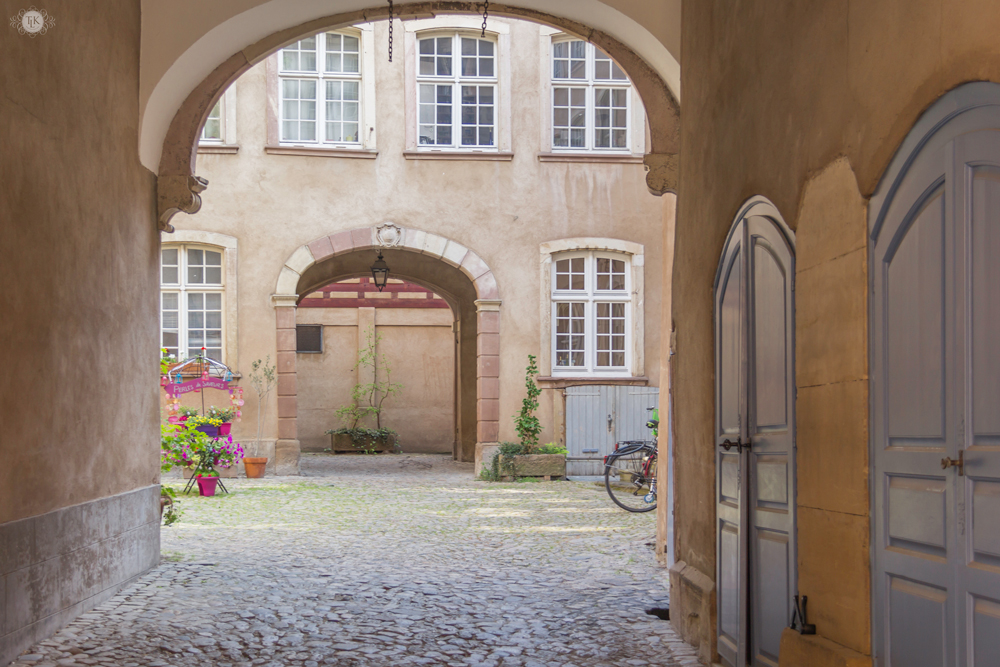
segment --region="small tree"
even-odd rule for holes
[[[522,401],[522,407],[520,413],[514,416],[515,424],[523,454],[530,454],[537,448],[542,427],[540,421],[534,414],[539,405],[538,401],[541,391],[533,379],[538,373],[535,355],[529,355],[529,365],[527,366],[525,384],[527,391],[527,395]]]
[[[265,412],[268,396],[276,384],[276,367],[270,363],[269,354],[265,360],[254,360],[251,365],[250,381],[258,397],[256,446],[259,450],[262,438],[263,429],[266,416]]]
[[[374,331],[374,327],[369,326],[366,331],[365,345],[359,352],[358,362],[352,370],[367,369],[372,378],[371,382],[356,384],[352,391],[352,404],[336,409],[336,413],[348,431],[357,429],[360,422],[366,418],[374,416],[376,423],[376,429],[381,430],[381,414],[385,400],[402,389],[404,385],[391,382],[391,366],[385,353],[379,354],[377,348],[383,337]]]

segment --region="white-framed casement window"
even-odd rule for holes
[[[483,38],[476,34],[456,32],[445,34],[420,35],[417,41],[417,65],[416,74],[418,146],[422,148],[478,150],[496,150],[498,145],[497,111],[499,102],[497,42],[492,37]]]
[[[204,346],[206,355],[221,362],[225,362],[223,351],[224,288],[223,248],[188,244],[163,245],[161,252],[161,302],[160,307],[161,331],[160,346],[179,359],[189,358],[199,355]]]
[[[200,139],[200,143],[215,144],[223,143],[225,137],[224,130],[223,99],[220,99],[212,109],[209,114],[202,129],[202,133]]]
[[[631,83],[622,69],[604,52],[592,44],[581,40],[562,36],[552,41],[551,78],[552,151],[631,152]]]
[[[551,266],[552,336],[552,373],[575,375],[629,375],[632,359],[632,306],[630,257],[624,254],[602,251],[576,251],[553,255]]]
[[[321,33],[301,40],[281,50],[278,54],[278,80],[280,98],[278,123],[279,141],[284,144],[359,147],[362,143],[362,107],[363,101],[361,31],[353,30]]]

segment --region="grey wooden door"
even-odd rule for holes
[[[566,388],[567,460],[567,476],[599,476],[604,474],[603,456],[613,452],[615,443],[627,440],[652,440],[652,432],[645,427],[650,415],[646,408],[657,407],[659,390],[655,387],[640,387],[601,385],[587,385]]]
[[[997,131],[971,131],[960,123],[923,147],[903,176],[873,241],[872,282],[872,415],[875,558],[873,580],[875,650],[877,663],[886,667],[959,666],[980,667],[1000,665],[1000,345],[1000,141]],[[958,459],[965,465],[942,468],[943,463]]]
[[[764,215],[748,215],[735,224],[724,253],[716,285],[716,436],[718,649],[725,665],[778,665],[780,635],[791,619],[792,597],[796,589],[795,512],[793,286],[794,260],[790,244],[778,226]]]

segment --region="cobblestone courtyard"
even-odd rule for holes
[[[655,565],[653,514],[631,515],[614,507],[601,486],[571,482],[489,484],[472,480],[471,466],[432,455],[327,456],[303,455],[303,477],[225,480],[232,494],[211,498],[183,498],[181,522],[162,530],[162,564],[122,592],[22,656],[14,665],[202,666],[207,665],[428,665],[481,666],[697,665],[693,650],[678,639],[667,622],[643,613],[646,608],[667,606],[667,571]],[[164,482],[180,489],[179,478]]]

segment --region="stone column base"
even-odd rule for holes
[[[682,561],[678,561],[670,569],[670,583],[671,623],[682,639],[697,648],[699,659],[705,663],[711,664],[716,661],[716,598],[714,582],[710,577]]]
[[[295,440],[279,439],[275,444],[274,471],[277,476],[296,476],[300,474],[300,454],[301,450],[299,441]]]
[[[780,667],[871,667],[873,663],[871,657],[856,652],[841,645],[817,635],[801,635],[796,631],[787,627],[782,633],[780,647]]]
[[[475,476],[478,478],[484,466],[490,464],[494,454],[500,446],[500,442],[477,442],[475,454]]]

